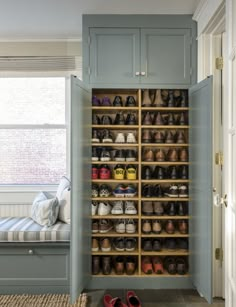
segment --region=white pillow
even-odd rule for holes
[[[43,226],[47,226],[48,227],[54,225],[58,217],[59,207],[59,205],[57,197],[54,197],[48,193],[42,192],[40,192],[35,198],[32,205],[31,212],[31,217],[34,221]]]
[[[59,217],[58,215],[59,220],[60,220],[65,223],[70,224],[70,211],[71,213],[70,206],[71,208],[70,195],[71,183],[69,179],[67,177],[63,176],[60,181],[57,191],[56,195],[58,199],[59,205]]]
[[[61,199],[59,201],[59,217],[58,215],[59,220],[60,220],[65,223],[70,224],[71,204],[71,193],[70,188],[66,188],[62,193]]]

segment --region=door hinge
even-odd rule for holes
[[[91,38],[92,37],[88,36],[88,45],[92,44],[91,43]]]
[[[215,251],[215,259],[218,260],[223,261],[223,249],[221,248],[216,248]]]
[[[88,67],[88,74],[90,77],[91,73],[91,69],[92,68]]]
[[[220,166],[223,165],[223,161],[224,157],[222,152],[219,152],[215,153],[215,164]]]
[[[190,37],[190,45],[192,45],[193,41],[193,37]]]
[[[223,57],[217,57],[215,61],[215,63],[216,69],[221,70],[223,69],[223,63],[224,65],[223,61]]]

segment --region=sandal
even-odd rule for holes
[[[142,271],[146,274],[152,274],[153,272],[151,260],[152,259],[148,256],[146,256],[142,258],[141,265]]]
[[[188,271],[188,268],[186,260],[184,258],[178,257],[180,258],[176,258],[176,268],[177,274],[181,275],[185,275]]]
[[[154,273],[159,274],[163,274],[164,272],[162,259],[160,257],[156,256],[154,257],[152,257],[152,262]]]
[[[166,257],[164,261],[164,266],[167,271],[170,275],[172,275],[176,274],[176,263],[175,258],[171,257]]]

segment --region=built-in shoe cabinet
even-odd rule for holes
[[[91,214],[92,222],[92,269],[94,277],[122,277],[126,276],[165,277],[187,277],[189,273],[189,182],[189,141],[188,90],[158,89],[93,89],[92,94],[92,192]]]

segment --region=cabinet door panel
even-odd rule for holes
[[[191,52],[190,43],[190,29],[141,29],[141,71],[145,71],[146,75],[142,76],[141,83],[175,84],[191,84],[190,67]]]
[[[139,29],[131,29],[97,28],[90,30],[91,43],[90,50],[90,69],[91,67],[90,83],[102,83],[113,84],[118,83],[122,84],[129,83],[138,83],[140,77],[135,74],[140,65],[139,61],[140,57],[139,44]]]

